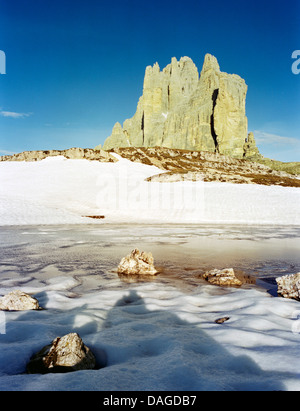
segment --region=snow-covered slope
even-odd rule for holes
[[[85,160],[68,160],[62,157],[55,157],[36,162],[0,162],[0,225],[36,224],[85,223],[92,221],[82,216],[93,215],[105,215],[105,222],[114,222],[219,223],[271,224],[300,224],[299,204],[300,200],[300,192],[298,188],[244,184],[196,182],[187,181],[172,183],[162,183],[146,182],[145,178],[162,172],[157,167],[131,162],[118,156],[120,161],[116,163],[102,163]]]

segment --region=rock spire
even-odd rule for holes
[[[208,53],[205,57],[200,77],[197,68],[189,57],[182,57],[179,61],[175,58],[161,71],[158,63],[146,68],[142,95],[139,100],[136,112],[132,118],[125,120],[124,124],[116,123],[113,129],[111,136],[106,139],[103,149],[107,150],[118,147],[162,147],[191,150],[215,152],[241,158],[247,156],[248,128],[245,107],[247,88],[245,81],[237,75],[221,72],[217,59]],[[255,150],[255,141],[251,146],[251,151]]]

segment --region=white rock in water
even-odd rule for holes
[[[158,273],[158,272],[154,266],[154,261],[153,257],[151,253],[141,252],[137,249],[134,249],[131,254],[123,258],[120,263],[118,267],[118,274],[139,275],[154,275]]]
[[[208,282],[215,285],[226,286],[240,286],[242,285],[242,281],[241,281],[236,277],[233,268],[228,268],[230,269],[221,269],[223,270],[216,269],[206,272],[203,276]]]
[[[38,300],[23,292],[19,290],[15,290],[17,291],[13,291],[6,295],[1,298],[0,299],[0,310],[13,311],[36,310],[42,309],[40,308]]]
[[[300,272],[295,274],[287,275],[281,277],[277,277],[276,280],[278,287],[278,294],[282,296],[283,297],[293,299],[300,300]]]
[[[27,372],[31,374],[38,373],[44,374],[49,373],[70,372],[80,370],[95,369],[96,365],[96,360],[90,349],[85,345],[80,337],[77,333],[71,333],[62,337],[58,337],[53,340],[52,343],[46,346],[33,356],[27,366]]]

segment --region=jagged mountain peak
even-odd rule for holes
[[[143,90],[143,94],[139,100],[136,112],[132,118],[125,121],[122,127],[118,126],[113,128],[112,134],[105,142],[103,148],[108,149],[119,147],[152,147],[157,146],[170,148],[202,151],[217,152],[239,158],[247,156],[248,123],[245,111],[247,88],[245,81],[238,75],[221,72],[216,56],[206,53],[200,77],[197,67],[189,57],[183,57],[178,61],[174,56],[169,64],[161,70],[158,63],[146,68]],[[251,142],[251,151],[255,150],[256,144]]]

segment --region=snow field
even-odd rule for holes
[[[71,160],[60,157],[50,157],[38,162],[0,162],[0,225],[41,224],[76,224],[92,222],[84,215],[105,215],[105,222],[187,223],[232,224],[300,224],[298,208],[300,198],[299,189],[287,187],[231,184],[227,183],[182,182],[172,183],[150,183],[143,180],[162,171],[155,167],[131,162],[116,155],[120,161],[116,163],[102,163],[83,160]]]
[[[254,289],[227,289],[223,295],[216,291],[216,287],[209,285],[201,285],[193,293],[185,294],[169,286],[150,284],[133,285],[127,290],[105,290],[75,298],[68,298],[63,291],[41,289],[36,295],[46,310],[22,313],[6,313],[6,334],[0,335],[1,359],[0,390],[39,390],[242,390],[300,390],[299,334],[293,332],[294,314],[299,308],[299,302],[270,297],[265,291]],[[30,356],[57,336],[61,336],[69,332],[77,332],[94,353],[99,364],[106,367],[93,371],[81,371],[73,374],[36,376],[24,374],[26,364]],[[217,318],[227,316],[231,319],[221,325],[214,322]]]

